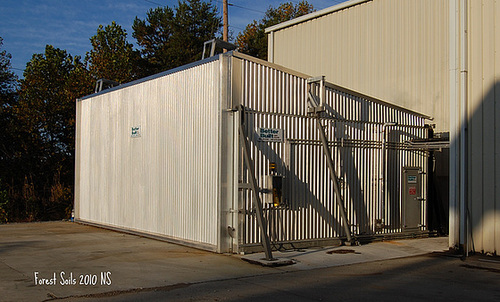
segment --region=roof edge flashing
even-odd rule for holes
[[[371,96],[346,87],[340,86],[331,82],[325,81],[325,86],[337,90],[342,91],[346,93],[366,99],[371,102],[376,103],[396,109],[405,112],[418,116],[424,119],[431,121],[435,119],[433,117],[404,107],[400,105]]]
[[[216,56],[209,57],[202,60],[197,61],[190,63],[168,70],[142,78],[135,80],[106,89],[103,89],[102,91],[85,96],[76,100],[81,101],[103,94],[118,90],[138,84],[151,80],[152,80],[171,74],[188,69],[201,65],[215,61],[219,60],[219,55],[214,55]]]
[[[317,18],[354,6],[367,2],[374,1],[372,0],[350,0],[331,7],[326,8],[322,10],[311,13],[291,20],[283,22],[265,29],[265,33],[274,32],[285,28]]]
[[[286,67],[278,64],[257,58],[250,55],[248,55],[238,51],[233,51],[232,54],[235,58],[247,60],[256,63],[269,67],[274,68],[279,70],[290,74],[293,75],[304,78],[310,78],[311,76],[295,70]]]
[[[325,86],[337,90],[342,91],[349,94],[367,99],[368,101],[380,104],[402,111],[415,115],[427,120],[433,120],[433,117],[401,106],[391,102],[380,99],[379,98],[362,93],[347,87],[341,86],[325,80]],[[233,51],[231,54],[233,57],[250,61],[256,63],[288,73],[292,75],[306,79],[312,78],[312,76],[303,73],[286,67],[275,63],[270,62],[245,54],[238,51]]]

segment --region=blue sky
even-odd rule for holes
[[[83,57],[91,48],[89,38],[96,34],[97,28],[100,24],[107,25],[114,21],[127,31],[129,40],[133,42],[131,25],[136,16],[141,19],[145,19],[148,10],[162,5],[173,7],[177,5],[178,0],[2,0],[0,6],[0,35],[3,39],[1,50],[5,50],[12,55],[11,63],[17,75],[21,77],[26,64],[35,53],[43,53],[47,44],[65,50],[72,55],[79,55]],[[252,0],[232,0],[228,2],[235,5],[229,7],[229,24],[234,37],[249,23],[253,20],[260,20],[269,6],[277,6],[287,0]],[[308,0],[318,10],[333,6],[346,0]],[[219,10],[222,15],[222,0],[212,0]],[[293,4],[300,1],[293,0]]]

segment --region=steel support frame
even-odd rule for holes
[[[343,198],[341,194],[338,178],[336,175],[331,153],[324,129],[322,125],[319,117],[317,117],[316,122],[319,134],[322,142],[324,153],[326,158],[330,176],[333,182],[334,190],[336,197],[335,199],[339,208],[340,213],[343,221],[343,227],[347,238],[347,242],[351,244],[353,243],[351,232],[344,205]]]
[[[347,244],[354,244],[353,238],[351,234],[350,226],[347,217],[342,195],[340,190],[339,181],[335,171],[333,160],[323,125],[321,123],[320,114],[325,111],[325,89],[324,76],[308,79],[308,83],[309,87],[308,92],[308,97],[309,113],[316,118],[316,123],[322,144],[328,167],[330,176],[333,182],[334,192],[337,198],[335,199],[339,209],[343,224],[343,227],[346,234]],[[312,84],[316,84],[320,86],[319,97],[315,96],[311,91],[310,86]]]
[[[275,260],[272,255],[271,245],[269,237],[267,233],[267,224],[264,218],[263,213],[263,207],[261,199],[259,194],[260,192],[256,179],[253,161],[250,154],[250,148],[245,131],[243,125],[244,117],[241,118],[242,123],[240,123],[239,128],[239,132],[240,142],[243,149],[243,155],[245,164],[248,170],[250,185],[256,209],[257,222],[259,226],[261,233],[261,239],[265,254],[266,260],[270,261]],[[244,115],[244,110],[241,110],[241,114]]]

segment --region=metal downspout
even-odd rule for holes
[[[274,63],[274,31],[271,31],[268,36],[268,60],[270,63]]]
[[[450,177],[449,184],[449,244],[449,248],[457,248],[460,242],[459,237],[459,194],[458,189],[460,168],[459,155],[459,115],[458,111],[459,95],[459,64],[458,59],[459,55],[458,51],[459,47],[458,39],[459,39],[459,0],[449,0],[449,76],[450,96],[449,100],[450,118],[450,149],[449,172]]]
[[[468,0],[461,0],[460,5],[460,13],[459,17],[460,25],[460,29],[459,33],[460,39],[460,118],[461,122],[460,133],[460,245],[463,247],[465,255],[468,256],[469,249],[468,244],[469,239],[468,236],[469,223],[467,218],[468,200],[467,196],[468,178],[468,159],[467,155],[468,133],[468,116],[467,112],[468,102],[468,41],[467,33],[468,27],[468,17],[467,13],[468,9]]]
[[[385,203],[386,199],[386,195],[387,163],[386,157],[387,158],[386,152],[387,152],[386,146],[387,142],[387,128],[398,125],[396,122],[389,122],[384,124],[383,125],[382,131],[381,160],[379,168],[380,170],[380,188],[379,192],[380,208],[381,206],[380,213],[380,218],[384,224],[386,223],[385,218],[385,213],[386,207]]]

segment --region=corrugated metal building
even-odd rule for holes
[[[235,52],[230,52],[147,78],[109,89],[77,101],[77,118],[75,212],[77,221],[159,237],[218,252],[242,252],[262,249],[266,237],[273,244],[320,244],[351,236],[383,236],[405,232],[416,233],[425,232],[427,220],[426,200],[427,152],[410,148],[407,142],[427,137],[426,116],[303,74]],[[326,157],[325,148],[332,154]],[[339,194],[333,189],[337,183]]]
[[[448,34],[448,0],[357,0],[347,2],[268,28],[269,50],[269,61],[312,75],[324,75],[327,81],[382,99],[387,100],[406,108],[432,116],[438,132],[448,132],[449,126],[449,82],[447,78],[449,72],[448,55],[449,51]]]
[[[450,154],[449,169],[450,181],[449,214],[450,247],[460,247],[467,251],[471,250],[495,253],[500,252],[500,195],[497,191],[500,186],[500,169],[498,157],[500,150],[497,122],[499,103],[500,2],[495,0],[353,0],[268,28],[269,60],[305,73],[326,75],[327,80],[363,93],[385,99],[407,108],[435,117],[436,131],[450,136]]]

